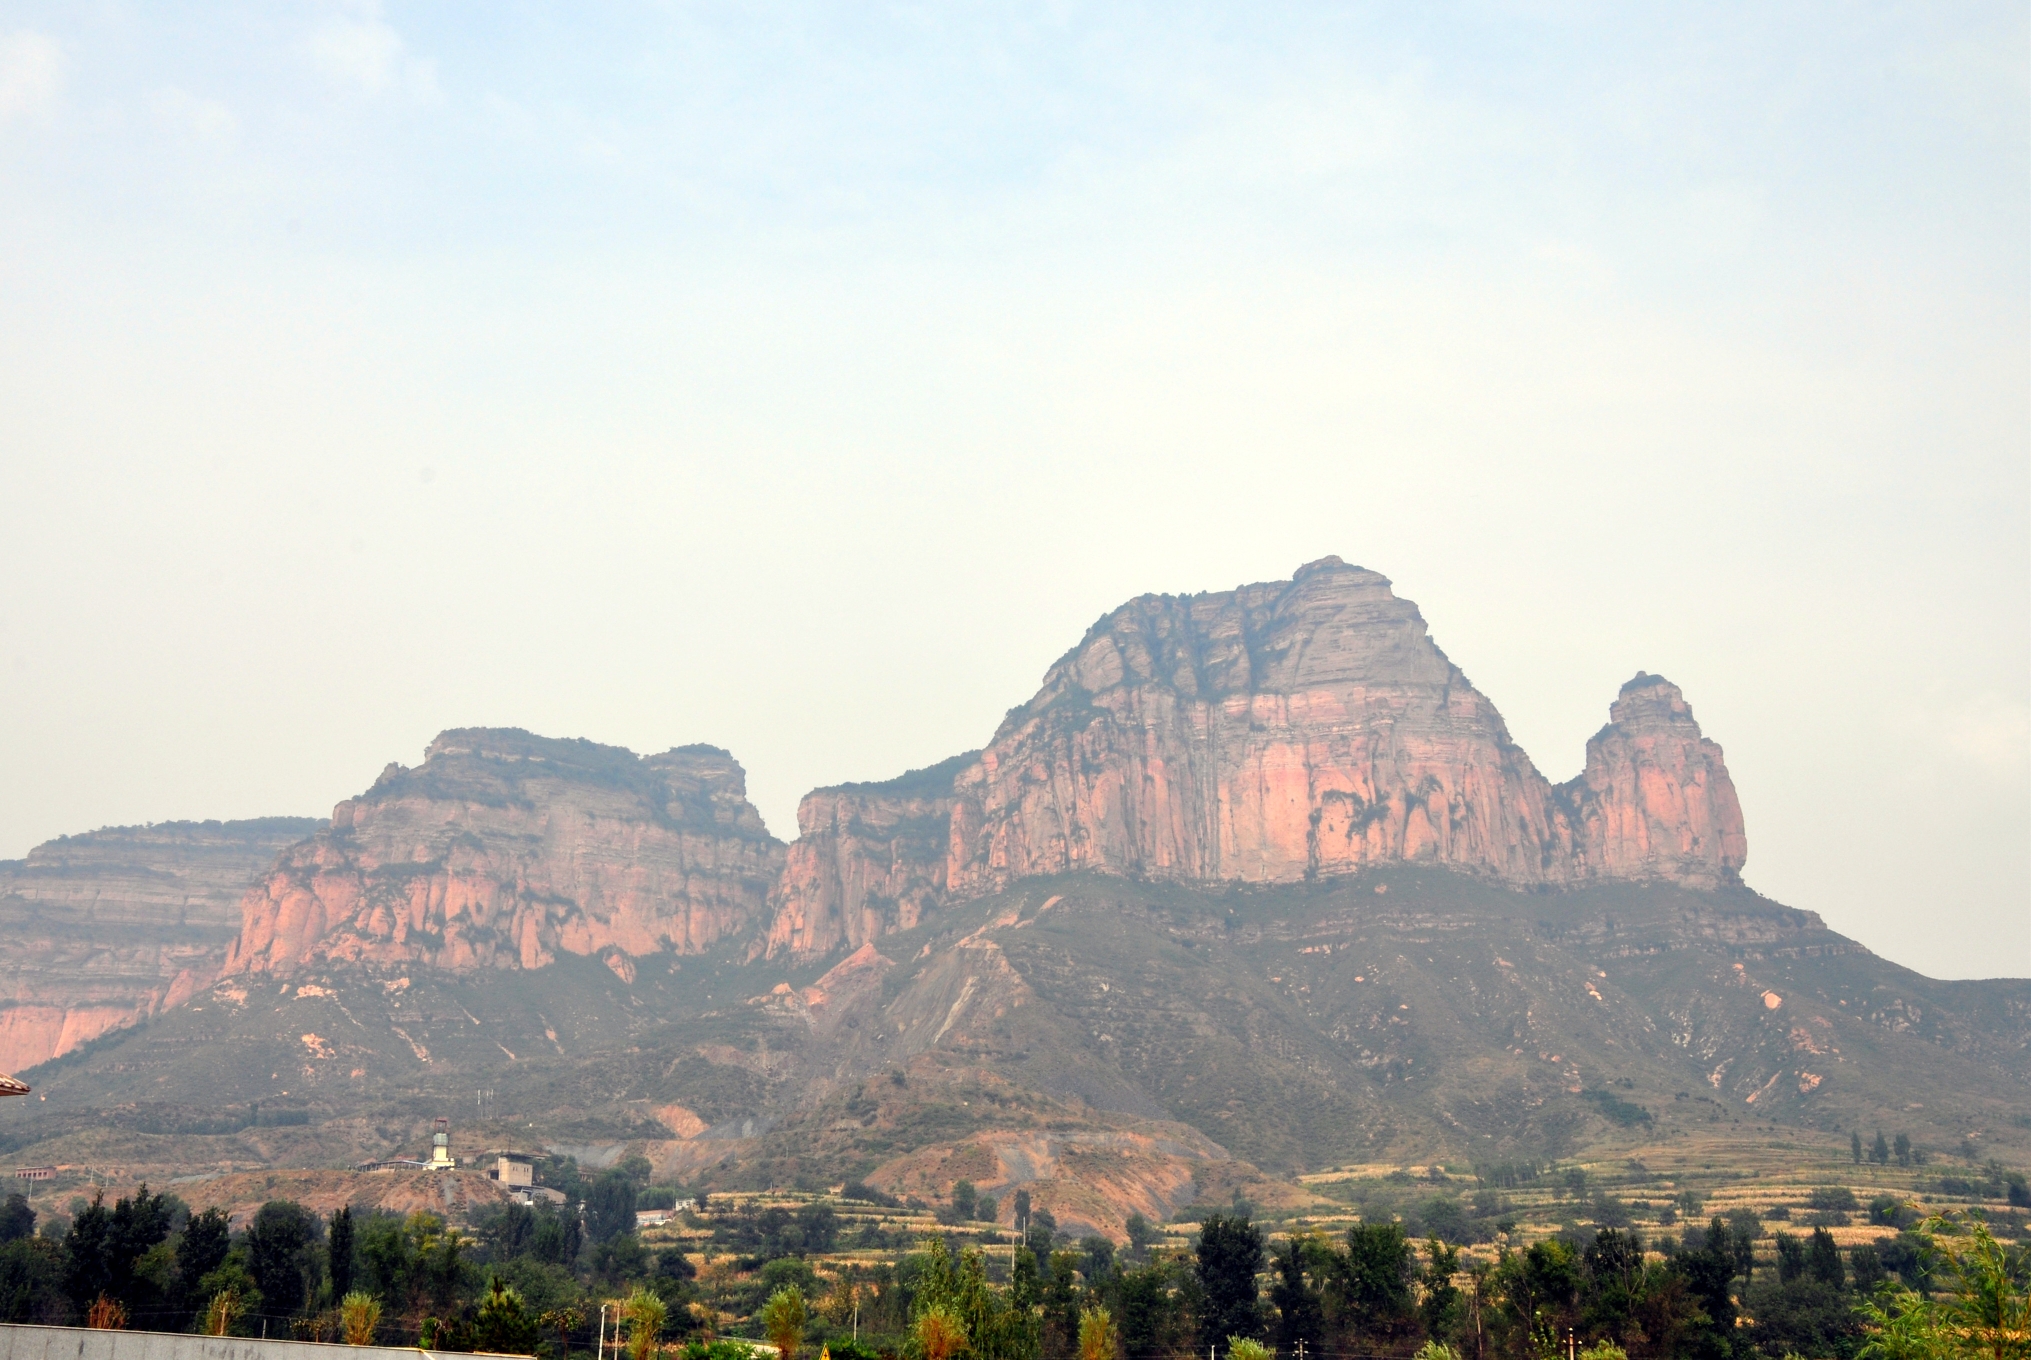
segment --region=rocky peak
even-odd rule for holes
[[[242,926],[226,970],[291,971],[319,959],[348,959],[395,965],[415,962],[450,968],[543,966],[563,953],[694,953],[757,925],[783,853],[746,797],[744,772],[726,751],[691,745],[650,757],[588,741],[545,738],[517,729],[456,729],[439,734],[416,769],[391,765],[365,794],[337,805],[329,829],[283,855],[265,882],[242,900]]]
[[[1702,888],[1736,882],[1748,855],[1742,811],[1719,745],[1705,738],[1679,688],[1662,677],[1640,672],[1622,686],[1610,710],[1610,722],[1589,740],[1584,773],[1559,789],[1574,827],[1577,853],[1585,876],[1618,879],[1659,879]]]
[[[1433,642],[1415,605],[1396,597],[1386,576],[1328,557],[1299,568],[1292,581],[1241,587],[1232,592],[1191,596],[1148,595],[1129,602],[1095,624],[1081,644],[1051,668],[1029,710],[1076,689],[1096,694],[1126,686],[1158,684],[1186,696],[1212,698],[1251,693],[1291,693],[1330,684],[1446,684],[1461,677]]]
[[[1201,596],[1143,596],[1105,617],[1049,672],[1037,697],[1011,714],[976,766],[958,776],[948,883],[969,896],[1029,875],[1088,869],[1170,879],[1287,881],[1389,861],[1420,858],[1533,883],[1555,878],[1566,848],[1544,781],[1510,740],[1500,716],[1432,642],[1416,605],[1396,597],[1383,576],[1329,557],[1303,567],[1292,579]]]
[[[1433,642],[1421,613],[1380,574],[1328,556],[1299,568],[1290,579],[1195,595],[1141,595],[1108,614],[1047,671],[1035,697],[1010,712],[985,750],[936,769],[936,787],[851,786],[812,793],[799,813],[800,835],[773,898],[768,950],[818,955],[912,923],[937,902],[982,896],[1023,878],[1084,870],[1171,881],[1288,882],[1401,862],[1433,863],[1522,887],[1557,887],[1597,879],[1656,879],[1707,887],[1732,882],[1746,854],[1740,812],[1717,745],[1703,739],[1677,687],[1641,673],[1622,690],[1578,780],[1555,791],[1511,738],[1500,714]]]

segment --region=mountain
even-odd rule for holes
[[[367,793],[337,805],[329,826],[287,852],[242,904],[243,925],[224,972],[289,974],[324,961],[453,969],[539,969],[563,953],[600,956],[625,976],[633,958],[659,952],[694,954],[757,927],[784,853],[745,796],[745,773],[725,750],[691,745],[648,757],[591,742],[546,739],[515,729],[459,729],[439,735],[416,770],[391,764]]]
[[[1641,673],[1622,688],[1577,780],[1554,788],[1512,740],[1499,713],[1432,641],[1416,605],[1396,597],[1385,577],[1328,557],[1299,569],[1291,580],[1196,596],[1141,596],[1104,617],[1047,672],[1038,694],[1010,713],[984,750],[888,784],[851,785],[806,796],[791,864],[805,868],[779,886],[768,949],[812,957],[878,936],[881,924],[918,919],[932,902],[973,898],[1038,875],[1089,870],[1160,881],[1290,883],[1396,863],[1428,863],[1531,889],[1617,879],[1713,887],[1736,883],[1748,852],[1740,807],[1719,746],[1703,737],[1677,686]]]
[[[215,978],[241,923],[239,897],[285,847],[313,832],[320,824],[308,818],[276,817],[243,821],[174,822],[113,828],[46,841],[20,861],[0,861],[0,1070],[17,1071],[61,1055],[109,1030],[173,1007],[205,987]]]
[[[0,1145],[25,1158],[153,1175],[346,1162],[417,1151],[432,1119],[474,1100],[463,1146],[540,1144],[599,1165],[640,1150],[664,1177],[714,1187],[867,1183],[933,1197],[962,1177],[993,1193],[1025,1185],[1064,1222],[1117,1231],[1130,1210],[1160,1217],[1239,1192],[1262,1204],[1309,1202],[1296,1176],[1328,1167],[1621,1157],[1774,1136],[1840,1151],[1854,1128],[1903,1130],[1936,1157],[2031,1153],[2031,981],[1934,982],[1899,967],[1743,883],[1747,834],[1723,756],[1672,683],[1640,672],[1614,698],[1577,779],[1552,786],[1382,576],[1326,558],[1283,581],[1201,596],[1143,596],[1100,619],[980,750],[885,782],[838,785],[806,795],[792,846],[768,836],[729,753],[700,745],[654,755],[500,729],[451,730],[278,856],[241,899],[241,927],[212,985],[30,1073],[44,1099],[0,1107]]]

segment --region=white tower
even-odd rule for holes
[[[438,1117],[435,1122],[435,1131],[432,1138],[432,1149],[428,1165],[431,1170],[446,1170],[455,1168],[455,1161],[449,1149],[449,1119],[444,1117]]]

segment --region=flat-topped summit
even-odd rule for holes
[[[615,968],[626,971],[625,958],[664,950],[692,954],[756,927],[784,853],[746,797],[744,770],[727,752],[713,746],[685,746],[651,757],[587,741],[544,738],[516,729],[453,729],[434,739],[417,769],[391,765],[364,795],[338,804],[328,828],[284,853],[265,881],[242,899],[242,927],[225,970],[291,972],[320,960],[354,960],[394,967],[414,961],[452,969],[540,967],[561,953],[612,955]]]

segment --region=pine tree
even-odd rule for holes
[[[342,1206],[330,1216],[327,1235],[327,1272],[330,1283],[330,1292],[333,1299],[343,1300],[351,1291],[353,1259],[353,1226],[349,1206]]]
[[[1205,1305],[1201,1318],[1202,1344],[1212,1348],[1226,1344],[1231,1337],[1257,1337],[1263,1330],[1256,1280],[1265,1263],[1265,1240],[1262,1231],[1244,1218],[1215,1213],[1204,1218],[1197,1250],[1196,1274]]]
[[[1851,1131],[1851,1146],[1853,1162],[1858,1165],[1863,1161],[1863,1146],[1859,1131]]]
[[[1838,1289],[1845,1285],[1845,1274],[1838,1246],[1828,1229],[1822,1226],[1814,1229],[1806,1250],[1806,1271],[1811,1278]]]

